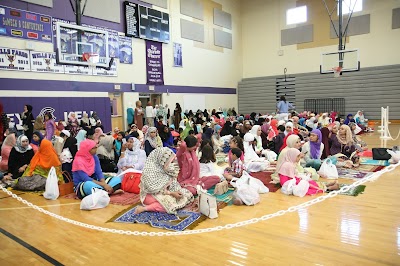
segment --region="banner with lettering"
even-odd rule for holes
[[[0,47],[0,70],[4,70],[25,71],[30,71],[29,51],[27,50],[23,50],[10,48],[6,48]]]
[[[127,64],[131,64],[133,63],[132,46],[132,39],[131,37],[119,36],[119,57],[120,63]]]
[[[146,64],[147,80],[147,84],[150,85],[164,85],[163,72],[162,46],[162,43],[146,40]]]
[[[0,6],[0,35],[11,37],[26,39],[52,43],[52,26],[51,22],[52,20],[50,16],[40,14],[32,12],[8,7],[4,6]]]
[[[31,71],[36,72],[49,73],[53,73],[64,74],[64,65],[60,65],[56,64],[56,54],[54,53],[38,52],[31,51],[30,54],[31,67]]]
[[[93,69],[85,66],[69,65],[64,65],[64,68],[65,74],[82,75],[92,75],[93,73]]]

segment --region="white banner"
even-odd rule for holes
[[[26,71],[30,71],[29,52],[28,50],[24,50],[9,48],[0,47],[0,70],[5,70]]]
[[[93,69],[93,75],[98,76],[117,76],[117,59],[114,58],[114,60],[110,70],[107,70],[103,68],[97,68]]]
[[[64,73],[64,67],[65,66],[56,64],[56,55],[55,53],[35,52],[31,51],[30,53],[31,67],[31,71],[36,72],[57,73],[65,74]]]
[[[69,74],[84,75],[92,75],[92,69],[88,67],[83,66],[69,65],[64,65],[64,68],[65,74]]]

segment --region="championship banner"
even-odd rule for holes
[[[178,43],[173,43],[173,48],[174,62],[173,66],[176,67],[182,67],[182,44]]]
[[[31,71],[35,72],[50,73],[55,73],[64,74],[64,67],[65,66],[56,64],[56,55],[55,53],[35,52],[31,51],[30,53]]]
[[[132,46],[132,39],[131,37],[119,36],[119,57],[120,63],[127,64],[131,64],[133,63]]]
[[[114,59],[113,63],[110,70],[107,70],[103,68],[97,68],[93,69],[93,75],[98,76],[117,76],[117,59]]]
[[[25,39],[52,43],[52,20],[50,16],[40,14],[23,10],[8,7],[4,6],[0,6],[0,34],[5,36]]]
[[[8,48],[4,48],[0,47],[0,69],[3,70],[27,71],[30,71],[29,52],[28,50],[23,50]]]
[[[163,75],[163,71],[162,48],[162,43],[146,40],[146,62],[147,84],[150,85],[164,85]]]

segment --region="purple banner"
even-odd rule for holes
[[[127,64],[131,64],[133,63],[132,50],[132,38],[130,37],[119,36],[119,55],[120,63]]]
[[[28,104],[33,106],[33,114],[35,118],[39,115],[45,112],[51,112],[55,118],[56,121],[62,120],[67,122],[69,112],[75,112],[77,118],[80,119],[85,112],[89,115],[96,111],[104,127],[104,132],[107,132],[111,130],[111,112],[110,99],[107,97],[2,97],[0,101],[1,101],[4,107],[4,111],[11,120],[13,124],[22,125],[22,121],[20,115],[23,111],[23,107]]]
[[[147,81],[147,85],[164,85],[163,72],[162,46],[162,43],[146,40],[146,63]]]
[[[4,6],[0,6],[0,35],[11,37],[26,39],[37,41],[48,42],[52,43],[52,31],[51,22],[52,20],[50,16],[40,14],[26,11],[18,9],[11,8]]]

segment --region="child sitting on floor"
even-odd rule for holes
[[[238,148],[233,148],[231,149],[232,157],[232,162],[233,160],[231,167],[226,168],[225,171],[224,176],[226,180],[232,180],[234,177],[239,178],[242,176],[244,169],[244,164],[242,160],[241,161],[242,151]]]

